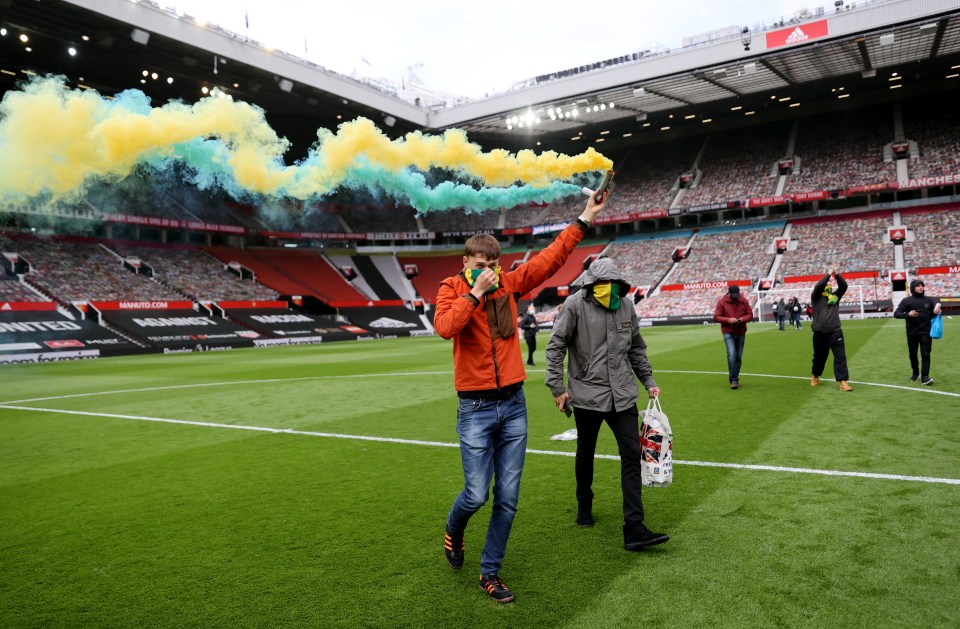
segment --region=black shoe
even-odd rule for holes
[[[531,361],[527,361],[527,363],[526,364],[530,366],[535,366],[535,363]]]
[[[576,519],[576,524],[583,528],[592,528],[595,524],[591,511],[587,511],[578,511]]]
[[[663,543],[669,540],[669,536],[665,534],[652,532],[641,521],[628,524],[623,526],[624,540],[624,548],[628,550],[639,550],[642,548]]]
[[[514,601],[514,594],[502,581],[499,577],[499,575],[480,575],[479,587],[487,592],[489,596],[499,603],[506,603]]]
[[[930,377],[927,377],[923,379],[922,384],[925,385],[933,385],[935,381],[934,380],[934,379]]]
[[[464,553],[463,534],[453,534],[445,529],[444,546],[444,554],[448,563],[453,570],[460,570],[464,563]]]
[[[912,375],[910,379],[911,382],[915,382],[919,380],[919,374],[916,374],[916,373]]]
[[[736,391],[739,387],[739,381],[737,380],[732,380],[730,383],[730,388]]]

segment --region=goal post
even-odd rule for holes
[[[776,321],[773,311],[773,304],[783,296],[785,302],[789,304],[789,298],[796,296],[802,304],[809,303],[810,293],[812,286],[798,285],[798,288],[778,288],[761,291],[754,289],[753,293],[756,297],[755,307],[757,311],[757,322]],[[865,319],[865,310],[864,285],[848,285],[848,288],[841,302],[848,304],[854,303],[858,305],[859,319]],[[806,315],[805,311],[801,312],[801,316]]]

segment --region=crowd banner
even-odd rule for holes
[[[402,306],[387,307],[342,308],[339,313],[346,317],[357,327],[366,331],[366,336],[373,338],[389,338],[403,336],[417,336],[429,333],[419,315],[414,311]]]
[[[34,310],[11,310],[0,311],[0,363],[48,362],[78,358],[94,358],[103,355],[119,355],[139,352],[140,348],[129,340],[91,320],[72,320],[54,309],[42,311]],[[12,357],[19,357],[15,362]]]
[[[226,350],[237,347],[252,347],[254,339],[260,338],[262,334],[224,318],[203,315],[182,309],[170,310],[125,310],[118,309],[102,311],[103,319],[129,336],[149,345],[160,349],[165,353],[175,353]]]
[[[294,311],[271,308],[240,308],[226,310],[227,316],[237,322],[260,333],[262,338],[256,340],[254,344],[259,347],[277,345],[316,343],[346,340],[351,340],[358,336],[355,332],[345,329],[348,325],[331,318]],[[282,339],[295,339],[286,342]]]

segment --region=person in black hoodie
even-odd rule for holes
[[[538,324],[535,316],[536,312],[535,306],[531,304],[521,319],[519,326],[523,333],[528,349],[528,356],[526,364],[530,366],[535,366],[533,357],[536,350],[536,340],[538,328]]]
[[[930,334],[932,318],[941,313],[940,303],[934,299],[925,295],[925,286],[923,281],[915,278],[910,284],[910,295],[902,300],[894,313],[894,317],[905,320],[908,349],[908,354],[912,370],[911,381],[917,381],[919,377],[924,385],[934,385],[934,380],[929,376],[931,361],[930,357],[932,345]],[[920,352],[920,362],[918,362],[918,348]]]
[[[820,377],[823,373],[828,353],[833,352],[835,377],[839,384],[839,391],[853,391],[848,382],[849,376],[847,366],[844,341],[839,314],[840,302],[846,291],[848,286],[843,277],[831,267],[827,274],[818,281],[811,293],[811,300],[813,311],[811,327],[813,331],[813,354],[811,386],[818,386]],[[829,283],[832,276],[838,285],[835,291]]]

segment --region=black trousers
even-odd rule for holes
[[[927,379],[930,373],[932,340],[928,333],[924,335],[907,335],[908,352],[913,375],[920,375],[923,380]],[[918,348],[922,362],[918,364]]]
[[[844,381],[849,379],[845,352],[845,348],[842,330],[838,328],[837,330],[824,332],[813,331],[813,348],[812,375],[820,377],[823,373],[828,355],[832,351],[834,359],[834,372],[836,381]]]
[[[528,349],[528,356],[527,363],[532,365],[533,361],[533,357],[536,350],[536,334],[525,334],[524,336]]]
[[[641,450],[639,440],[639,414],[637,406],[621,411],[598,412],[574,407],[574,416],[578,433],[575,461],[576,495],[578,501],[591,500],[594,496],[592,489],[594,474],[594,457],[598,435],[601,425],[605,419],[617,441],[621,462],[621,487],[623,499],[623,511],[625,523],[644,520],[644,513],[641,494],[642,487],[641,468]]]

